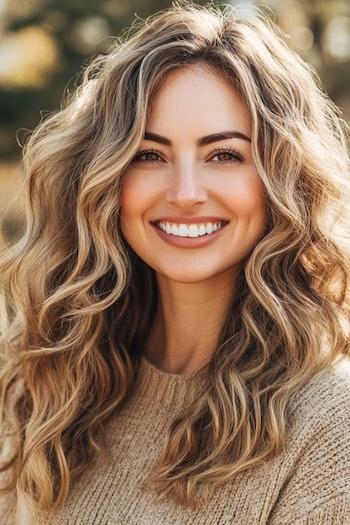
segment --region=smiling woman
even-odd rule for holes
[[[119,39],[109,53],[88,66],[81,84],[64,108],[41,123],[25,145],[27,228],[22,238],[1,255],[0,271],[4,284],[1,297],[1,326],[0,419],[2,524],[141,524],[261,525],[346,524],[350,519],[349,215],[350,183],[346,129],[337,109],[321,89],[316,73],[286,46],[277,28],[261,15],[244,16],[231,7],[199,6],[182,1],[134,26],[125,40]]]

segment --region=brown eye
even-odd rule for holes
[[[218,162],[222,164],[229,163],[241,162],[245,159],[240,153],[235,150],[231,148],[222,148],[215,151],[212,158],[217,157],[219,158]],[[163,162],[163,160],[159,153],[155,150],[152,149],[139,152],[134,158],[132,162],[145,162],[156,163]]]
[[[159,153],[155,150],[144,150],[146,151],[142,151],[134,157],[133,161],[136,162],[161,162]]]
[[[230,163],[241,162],[245,159],[244,158],[240,153],[235,150],[231,148],[228,148],[224,149],[220,149],[215,151],[214,153],[214,157],[216,157],[220,158],[218,163]]]

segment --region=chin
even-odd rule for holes
[[[171,281],[184,283],[193,284],[209,280],[214,278],[221,272],[210,272],[201,270],[195,271],[192,267],[191,271],[187,268],[181,271],[174,271],[164,272],[157,270],[162,276]]]

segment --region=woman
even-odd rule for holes
[[[117,43],[108,55],[93,62],[87,69],[81,86],[64,108],[41,123],[25,147],[28,228],[21,239],[2,256],[2,275],[9,274],[2,301],[3,335],[2,339],[1,422],[4,461],[2,465],[4,522],[9,524],[16,514],[18,523],[93,524],[344,524],[350,521],[349,256],[346,233],[350,181],[345,128],[336,108],[318,86],[318,78],[304,62],[285,46],[275,27],[261,16],[244,17],[231,8],[203,7],[180,3],[151,17]]]

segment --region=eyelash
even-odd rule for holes
[[[213,156],[224,154],[230,154],[235,158],[232,160],[218,161],[218,163],[223,164],[229,164],[239,162],[243,162],[244,158],[241,154],[232,148],[219,148],[213,152]],[[159,152],[154,149],[145,150],[140,152],[132,159],[136,162],[145,162],[158,163],[162,161],[156,160],[143,160],[139,158],[143,156],[149,154],[156,154],[160,156]]]

